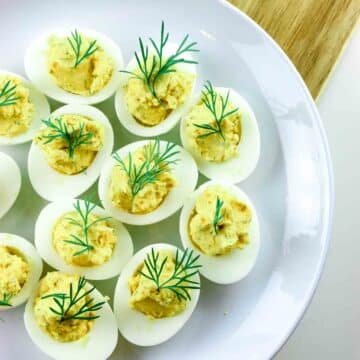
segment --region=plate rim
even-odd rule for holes
[[[323,148],[326,162],[323,163],[327,181],[327,193],[324,197],[329,201],[323,215],[323,221],[320,238],[324,240],[320,258],[317,265],[317,270],[313,278],[307,293],[304,304],[295,318],[295,320],[285,332],[281,339],[276,342],[273,350],[267,355],[271,358],[278,354],[288,341],[293,334],[303,318],[309,306],[313,299],[320,280],[323,273],[332,234],[333,226],[334,200],[335,195],[334,182],[334,174],[331,154],[328,141],[322,120],[314,100],[305,82],[293,63],[285,52],[269,33],[244,12],[231,3],[227,0],[216,0],[220,5],[229,9],[251,25],[257,31],[264,36],[267,41],[282,57],[285,60],[291,71],[295,76],[304,93],[307,102],[311,107],[311,111],[319,132],[319,137],[322,141],[318,146]]]

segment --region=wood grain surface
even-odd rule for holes
[[[228,0],[234,5],[246,13],[265,29],[278,43],[288,55],[302,75],[314,98],[318,96],[322,88],[358,21],[360,12],[360,0]]]

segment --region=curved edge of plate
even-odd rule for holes
[[[309,288],[304,305],[298,314],[294,323],[286,330],[286,334],[276,344],[273,351],[269,354],[269,358],[273,358],[283,347],[294,332],[304,316],[306,311],[312,300],[322,275],[329,247],[333,224],[334,198],[335,194],[334,185],[334,176],[331,156],[328,142],[323,124],[317,108],[308,88],[295,66],[285,52],[265,30],[246,14],[235,6],[226,0],[218,0],[219,4],[228,8],[250,23],[261,33],[262,33],[272,46],[281,54],[288,64],[291,70],[301,86],[306,98],[311,106],[311,110],[314,115],[320,138],[319,146],[322,146],[326,161],[324,170],[326,183],[326,194],[324,198],[327,203],[323,208],[327,211],[322,214],[324,223],[322,230],[321,237],[324,241],[324,245],[318,265],[317,271]]]

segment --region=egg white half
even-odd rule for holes
[[[6,307],[0,306],[0,311],[10,310],[22,304],[27,301],[29,297],[36,287],[38,282],[41,275],[43,266],[42,261],[35,248],[29,241],[19,236],[12,234],[4,233],[0,233],[0,245],[7,246],[17,249],[26,259],[29,265],[29,271],[27,280],[24,285],[20,292],[10,300],[12,307]]]
[[[156,251],[171,251],[175,255],[177,249],[174,245],[158,243],[146,247],[137,252],[128,264],[124,268],[119,278],[115,289],[114,302],[113,306],[119,330],[122,335],[130,342],[140,346],[151,346],[159,344],[167,340],[176,334],[190,318],[197,304],[201,290],[191,290],[191,300],[187,302],[185,310],[181,313],[175,316],[161,319],[150,319],[145,315],[137,311],[130,308],[129,303],[131,296],[128,286],[128,281],[133,275],[136,270],[150,252],[152,247]],[[200,277],[196,275],[193,280],[200,281]],[[179,250],[179,255],[182,255],[181,250]]]
[[[76,199],[51,203],[43,208],[39,215],[35,225],[35,245],[40,255],[49,265],[58,270],[65,272],[78,274],[84,276],[88,279],[95,280],[104,280],[115,276],[119,274],[124,266],[130,259],[133,254],[133,245],[131,237],[128,231],[119,221],[112,219],[108,220],[110,226],[114,228],[117,240],[112,257],[105,263],[98,266],[86,267],[67,264],[57,253],[52,243],[52,235],[53,227],[60,217],[66,213],[74,210],[73,204],[76,202]],[[108,214],[101,208],[96,206],[91,213],[104,217],[108,217]],[[84,210],[84,201],[80,199],[80,206]]]
[[[41,125],[41,120],[49,117],[50,111],[50,107],[48,102],[45,96],[38,90],[26,79],[16,74],[6,71],[0,70],[0,76],[9,76],[13,77],[18,78],[22,81],[23,86],[29,89],[29,100],[33,103],[34,107],[34,112],[32,120],[30,126],[27,131],[14,137],[9,138],[4,136],[0,136],[0,146],[6,146],[15,145],[31,141],[34,135]]]
[[[59,360],[92,360],[107,359],[115,349],[117,342],[118,334],[116,322],[114,315],[108,303],[105,303],[101,309],[97,313],[100,317],[95,320],[94,327],[85,337],[73,342],[59,342],[53,339],[42,330],[37,324],[33,309],[34,301],[36,297],[36,292],[34,292],[26,305],[24,315],[24,321],[26,329],[31,339],[39,349],[52,358]],[[105,301],[103,296],[96,288],[91,294],[95,302]],[[89,290],[92,284],[86,283],[85,290]]]
[[[255,208],[248,196],[238,187],[223,181],[209,181],[200,186],[186,201],[181,212],[179,225],[179,229],[183,247],[193,249],[196,254],[200,256],[199,262],[202,266],[200,273],[205,277],[211,281],[220,284],[230,284],[241,280],[248,274],[255,264],[259,250],[260,244],[260,234],[259,223],[257,213]],[[228,254],[220,256],[210,256],[206,255],[197,249],[190,239],[188,231],[188,225],[191,214],[195,206],[196,200],[208,187],[215,185],[219,185],[225,187],[229,193],[241,202],[245,203],[251,210],[252,214],[252,218],[249,229],[249,244],[243,249],[235,249]]]
[[[53,35],[60,37],[70,37],[75,28],[68,28],[66,29],[55,29],[41,36],[32,42],[28,48],[25,55],[24,62],[25,70],[30,80],[43,92],[48,96],[62,103],[81,104],[95,104],[103,101],[113,95],[118,88],[120,83],[120,75],[119,71],[123,66],[123,58],[121,49],[115,42],[105,35],[89,29],[77,29],[80,34],[83,34],[93,39],[97,40],[97,44],[113,59],[114,63],[113,75],[105,87],[95,94],[88,96],[84,96],[68,92],[58,86],[52,78],[48,71],[47,60],[48,62],[48,39]]]
[[[115,97],[115,107],[117,116],[122,125],[130,132],[141,137],[153,137],[170,131],[178,122],[183,114],[189,110],[190,101],[196,84],[196,78],[195,78],[187,101],[169,114],[167,118],[156,126],[145,126],[138,122],[131,114],[128,110],[125,98],[125,92],[124,87],[127,83],[131,75],[125,73],[121,73],[121,77],[120,86],[117,91]],[[174,67],[176,70],[197,75],[196,64],[186,64],[180,63]],[[172,43],[168,43],[164,49],[164,57],[166,58],[175,53],[179,45]],[[137,68],[137,63],[134,56],[124,70],[132,71]],[[184,53],[183,57],[188,60],[193,60],[192,56],[188,53]],[[149,57],[151,57],[154,53],[149,48]]]
[[[180,135],[182,144],[186,150],[190,152],[197,163],[200,172],[209,179],[237,183],[247,178],[254,170],[257,164],[260,154],[260,133],[255,115],[247,101],[234,90],[229,88],[215,87],[214,91],[224,97],[227,96],[228,91],[230,91],[229,98],[229,102],[238,107],[241,114],[241,138],[238,147],[238,155],[221,163],[211,162],[204,160],[190,144],[186,135],[186,114],[182,118],[180,128]],[[202,95],[200,94],[193,98],[190,108],[198,103]]]
[[[67,114],[77,114],[86,116],[103,124],[105,128],[105,135],[104,142],[102,147],[89,167],[81,173],[74,175],[67,175],[59,173],[49,165],[44,155],[40,149],[36,144],[32,143],[28,158],[28,170],[31,183],[36,192],[42,197],[49,201],[55,201],[65,199],[70,199],[75,198],[84,192],[97,180],[104,162],[110,155],[113,148],[114,136],[112,127],[107,117],[101,111],[94,107],[86,105],[74,104],[66,105],[58,109],[51,114],[51,118],[55,118]]]
[[[17,164],[11,157],[4,153],[0,152],[0,219],[8,212],[15,202],[18,196],[21,186],[21,173],[19,168]]]
[[[172,166],[172,173],[177,181],[176,187],[172,189],[158,208],[147,214],[132,214],[116,207],[112,203],[109,195],[109,191],[111,180],[112,168],[118,164],[112,156],[107,160],[101,172],[98,187],[99,197],[105,209],[110,215],[124,223],[135,225],[146,225],[158,222],[170,216],[180,209],[183,204],[184,196],[192,192],[197,184],[198,174],[196,164],[190,155],[181,147],[177,145],[173,151],[180,151],[174,158],[179,159],[178,163]],[[131,143],[123,147],[116,152],[123,160],[131,153],[148,144],[150,140],[145,140]],[[160,150],[165,150],[167,141],[160,141]]]

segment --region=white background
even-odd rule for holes
[[[317,103],[328,137],[333,163],[335,179],[335,206],[333,235],[323,275],[312,302],[299,326],[288,342],[274,359],[279,360],[287,360],[320,359],[334,360],[342,359],[351,360],[360,358],[360,224],[360,66],[360,27],[358,27],[352,37],[348,46],[334,71]]]

